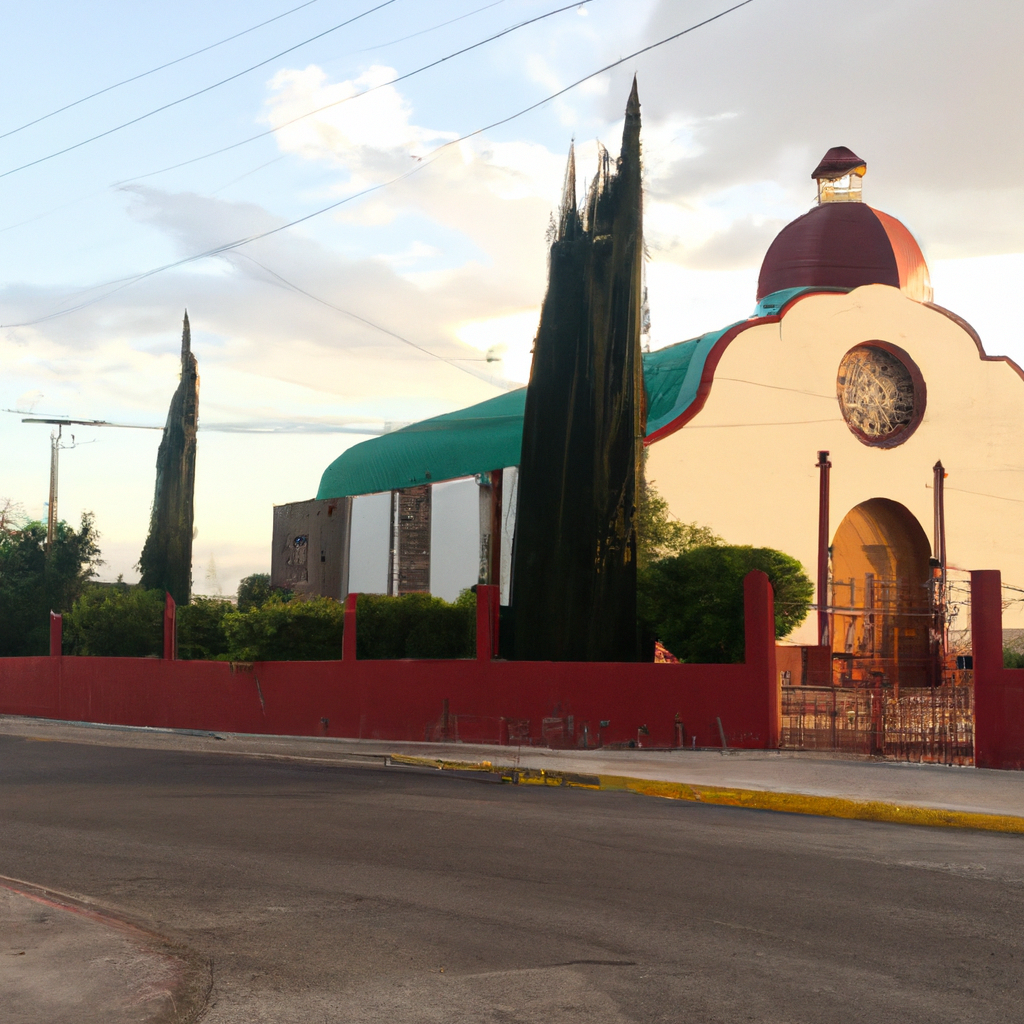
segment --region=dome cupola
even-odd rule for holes
[[[789,288],[810,287],[851,289],[868,284],[884,284],[901,289],[908,297],[925,303],[933,299],[927,265],[918,245],[907,228],[895,218],[867,206],[862,200],[862,185],[867,163],[846,147],[834,147],[827,152],[811,175],[818,185],[818,205],[785,227],[769,247],[760,270],[757,299]]]

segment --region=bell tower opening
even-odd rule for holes
[[[904,505],[888,499],[873,498],[858,505],[847,514],[834,535],[832,550],[832,647],[833,683],[857,687],[926,687],[940,682],[941,647],[936,643],[929,541],[918,521]]]

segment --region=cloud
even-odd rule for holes
[[[730,270],[760,264],[767,249],[786,221],[745,215],[729,220],[724,227],[711,229],[703,238],[692,239],[689,245],[684,237],[667,235],[663,232],[653,232],[655,241],[649,242],[649,248],[658,258],[670,260],[690,269],[706,271]]]
[[[280,127],[275,139],[283,152],[296,153],[309,160],[326,160],[347,170],[354,188],[386,180],[409,169],[411,160],[419,160],[438,142],[454,138],[454,134],[423,129],[410,123],[411,107],[395,87],[386,84],[398,74],[393,68],[375,65],[355,79],[331,84],[322,68],[311,65],[302,70],[282,70],[269,83],[273,93],[267,102],[267,120],[275,127]],[[308,110],[327,108],[294,124],[287,124]]]
[[[653,185],[660,200],[694,206],[729,189],[756,191],[772,181],[786,194],[787,220],[811,204],[814,193],[809,173],[827,147],[847,144],[868,161],[865,200],[905,220],[932,258],[1024,250],[1024,190],[1016,170],[1024,158],[1024,137],[1016,128],[1024,71],[1017,49],[1024,27],[1024,7],[1015,0],[993,0],[979,10],[968,5],[917,0],[848,6],[793,0],[784,4],[753,4],[641,59],[638,70],[649,152],[651,126],[673,120],[692,126],[693,149],[662,169]],[[712,12],[711,4],[682,5],[662,0],[642,34],[651,40],[663,37]],[[625,72],[618,75],[605,110],[610,117],[628,81]],[[753,203],[739,218],[757,213]]]

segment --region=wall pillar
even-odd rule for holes
[[[60,657],[62,653],[62,615],[51,611],[50,616],[49,657]]]
[[[1001,575],[997,570],[971,571],[971,618],[974,694],[974,750],[976,767],[1018,770],[1024,769],[1024,669],[1008,670],[1003,668],[1002,630]]]
[[[171,594],[167,591],[163,619],[163,659],[168,660],[174,660],[177,656],[176,615],[176,604]]]
[[[498,631],[500,590],[500,586],[478,584],[476,588],[476,652],[477,660],[488,661],[498,656]]]
[[[764,748],[775,748],[779,746],[781,731],[781,683],[777,670],[773,588],[767,575],[759,570],[751,570],[744,579],[745,664],[759,685],[759,692],[764,693],[766,732]]]
[[[355,661],[357,657],[356,651],[357,631],[357,609],[358,593],[349,593],[345,600],[342,660],[350,663]]]

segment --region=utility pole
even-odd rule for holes
[[[49,490],[47,508],[47,531],[46,550],[51,551],[57,519],[57,504],[59,455],[62,427],[58,426],[56,431],[51,431],[51,452]]]
[[[49,552],[52,548],[57,523],[59,460],[59,452],[62,447],[62,428],[66,425],[82,425],[94,427],[112,427],[132,429],[163,430],[163,427],[144,425],[115,423],[102,420],[77,420],[66,418],[24,418],[22,423],[41,423],[55,425],[57,429],[51,432],[51,448],[46,547]],[[4,410],[15,412],[19,410]]]

